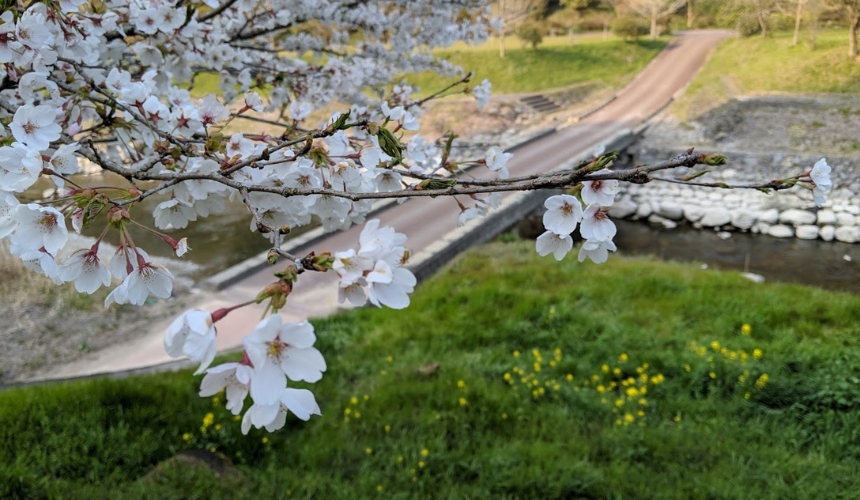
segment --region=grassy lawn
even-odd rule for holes
[[[606,86],[621,87],[646,65],[665,45],[665,40],[652,41],[642,40],[637,43],[628,43],[612,37],[605,41],[600,37],[590,36],[577,38],[572,46],[568,37],[546,37],[544,43],[536,50],[523,48],[518,39],[512,37],[506,41],[506,58],[500,58],[498,54],[498,40],[492,39],[479,46],[457,43],[449,49],[436,51],[439,57],[446,58],[465,70],[475,72],[475,84],[486,78],[493,82],[493,93],[510,93],[533,92],[563,87],[582,82],[598,82]],[[430,72],[408,76],[408,81],[424,90],[425,95],[442,88],[453,79],[439,76]],[[218,76],[213,74],[201,74],[196,79],[193,95],[203,96],[209,93],[218,93]]]
[[[545,43],[536,50],[523,48],[517,39],[509,39],[506,43],[506,58],[499,58],[497,41],[491,40],[481,46],[456,45],[450,50],[438,52],[439,57],[444,57],[465,70],[475,72],[474,82],[478,83],[487,77],[493,84],[493,92],[497,94],[535,92],[562,87],[584,82],[600,82],[603,86],[621,87],[645,66],[662,48],[666,42],[662,40],[627,43],[614,38],[606,41],[598,37],[584,38],[571,45],[566,37],[548,37]],[[450,80],[431,73],[424,73],[407,78],[411,83],[428,92],[441,88]]]
[[[860,298],[793,285],[755,285],[735,274],[616,256],[603,266],[538,258],[530,242],[497,243],[474,250],[419,288],[408,311],[365,309],[314,322],[330,371],[313,389],[324,413],[307,424],[291,419],[283,431],[238,436],[238,425],[217,401],[195,397],[198,381],[187,372],[8,390],[0,394],[0,497],[5,498],[460,498],[707,498],[716,499],[855,498],[860,481],[860,390]],[[153,467],[181,450],[210,447],[231,457],[241,472],[220,478],[201,468],[163,466],[159,474],[151,474]]]
[[[796,46],[791,46],[792,32],[777,32],[767,39],[758,37],[729,39],[718,47],[711,60],[691,84],[686,92],[673,107],[673,112],[682,119],[692,118],[723,102],[734,95],[756,93],[860,93],[860,65],[847,56],[847,30],[830,30],[818,33],[816,50],[803,40]]]

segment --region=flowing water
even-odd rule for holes
[[[709,268],[744,271],[762,275],[768,281],[794,282],[823,288],[860,294],[860,245],[819,240],[781,239],[763,235],[736,232],[726,239],[722,239],[713,231],[679,227],[672,230],[663,230],[642,222],[623,221],[614,221],[619,228],[615,240],[620,252],[630,255],[649,254],[662,259],[707,264]]]

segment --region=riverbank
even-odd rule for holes
[[[670,230],[681,224],[719,231],[743,231],[783,238],[817,239],[850,243],[860,242],[860,142],[855,134],[860,126],[860,99],[853,97],[805,97],[772,96],[735,99],[689,122],[680,122],[668,113],[664,113],[653,122],[636,144],[626,151],[619,165],[653,163],[676,155],[693,146],[700,152],[715,152],[729,157],[729,164],[695,180],[708,183],[723,182],[729,184],[760,183],[793,176],[810,170],[815,162],[825,156],[832,167],[833,189],[822,207],[816,207],[810,190],[799,187],[773,194],[750,190],[729,190],[656,182],[643,185],[624,185],[610,214],[616,218],[643,219]],[[679,178],[690,172],[685,167],[659,173],[664,178]]]

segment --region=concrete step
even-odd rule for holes
[[[522,97],[521,102],[527,105],[536,111],[541,113],[545,113],[555,111],[562,108],[557,103],[542,95],[531,95],[533,96]]]

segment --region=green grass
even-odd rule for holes
[[[792,32],[775,32],[771,37],[764,39],[758,37],[729,39],[718,47],[711,60],[690,85],[687,91],[673,107],[673,112],[682,119],[692,118],[738,94],[761,93],[860,93],[860,65],[847,56],[848,39],[846,30],[829,30],[818,33],[815,51],[804,37],[797,46],[791,46]]]
[[[627,43],[612,37],[605,41],[600,37],[578,37],[573,46],[567,37],[546,37],[544,42],[537,50],[525,49],[515,36],[506,40],[506,58],[499,58],[498,41],[493,39],[479,46],[457,43],[448,50],[435,51],[438,57],[445,58],[464,69],[475,73],[475,84],[486,78],[493,82],[493,93],[511,93],[534,92],[563,87],[584,82],[597,82],[604,86],[621,87],[646,65],[666,44],[664,40]],[[408,81],[422,89],[422,96],[443,88],[453,80],[449,77],[443,77],[431,72],[408,76]],[[192,94],[199,96],[218,92],[218,76],[214,74],[199,74],[196,79]]]
[[[475,72],[473,81],[477,83],[487,77],[493,85],[493,92],[499,94],[535,92],[564,87],[583,82],[597,82],[604,86],[621,87],[645,66],[665,45],[665,41],[641,41],[637,43],[629,43],[614,39],[604,41],[599,38],[585,38],[570,46],[566,37],[547,38],[545,44],[534,50],[525,48],[514,38],[506,40],[506,57],[500,59],[496,40],[477,47],[458,45],[449,51],[437,51],[438,56],[448,59],[465,70]],[[442,88],[450,79],[430,73],[409,76],[408,80],[426,93]]]
[[[717,499],[854,498],[860,482],[860,448],[857,444],[860,415],[860,298],[794,285],[755,285],[735,274],[616,256],[603,266],[536,257],[532,242],[497,243],[472,251],[419,288],[408,311],[363,309],[316,322],[318,345],[330,365],[324,379],[313,388],[324,415],[305,424],[290,418],[286,428],[272,435],[254,431],[246,438],[238,437],[238,423],[211,400],[196,398],[197,381],[188,372],[8,390],[0,394],[0,495],[4,498],[449,498],[706,498]],[[144,478],[154,466],[182,449],[211,446],[235,459],[243,476],[220,479],[203,470],[168,466],[160,476]],[[637,392],[630,397],[611,386],[632,377]],[[211,410],[213,421],[201,435],[201,419]],[[751,324],[751,336],[742,335],[742,324]],[[755,387],[765,373],[769,381]]]

